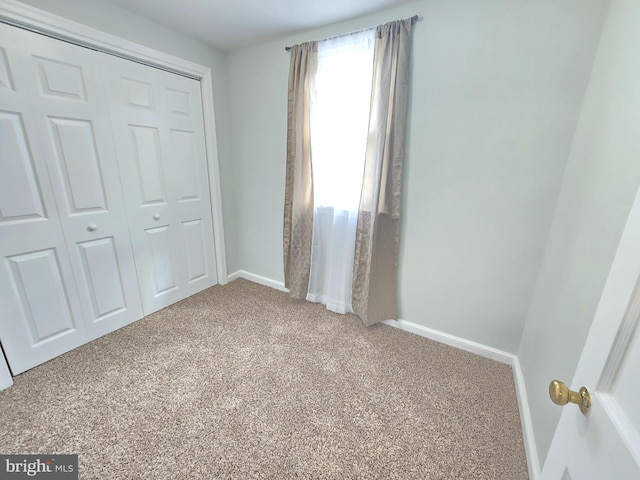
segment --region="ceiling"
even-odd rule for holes
[[[413,0],[107,0],[110,2],[139,15],[199,40],[223,51],[230,51],[276,39],[291,34],[345,20],[406,3]]]

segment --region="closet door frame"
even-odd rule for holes
[[[211,69],[192,62],[136,43],[104,32],[13,0],[0,0],[0,22],[6,23],[82,46],[91,48],[136,62],[192,78],[200,82],[204,123],[205,143],[212,217],[217,276],[219,284],[226,284],[228,280],[225,249],[221,193],[215,124],[212,79]],[[11,385],[11,379],[2,374],[0,378],[0,390]],[[0,351],[0,373],[6,373],[8,366]]]

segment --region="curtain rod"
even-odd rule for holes
[[[375,27],[371,27],[364,29],[360,30],[346,33],[326,38],[320,41],[330,40],[333,39],[351,35],[358,33],[360,33]],[[419,15],[415,15],[410,18],[411,20],[412,26],[419,19]],[[291,46],[287,46],[286,48],[285,46],[285,51],[290,51],[292,47]]]

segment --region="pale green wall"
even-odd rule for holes
[[[561,411],[548,400],[547,383],[556,378],[570,384],[601,295],[628,214],[640,182],[640,16],[640,3],[636,0],[613,0],[604,30],[577,128],[536,287],[528,314],[518,355],[525,379],[540,461],[545,459]]]
[[[279,281],[283,280],[282,253],[282,221],[286,140],[287,85],[289,57],[283,48],[287,45],[360,29],[402,17],[421,15],[414,31],[413,77],[403,203],[404,211],[400,257],[400,314],[403,319],[514,353],[517,349],[537,275],[569,150],[606,10],[607,0],[552,0],[532,2],[527,0],[426,0],[229,54],[230,116],[236,187],[236,207],[240,269]]]
[[[119,7],[103,0],[20,0],[21,2],[100,30],[208,67],[212,70],[212,77],[222,196],[227,264],[229,273],[238,269],[238,257],[235,221],[233,166],[230,154],[230,136],[228,115],[229,107],[228,101],[227,62],[226,54],[193,39],[145,19]]]
[[[282,281],[282,217],[286,136],[286,92],[289,58],[283,46],[351,31],[417,14],[422,17],[415,27],[413,69],[399,277],[401,318],[510,352],[518,352],[528,391],[538,451],[543,461],[560,411],[547,400],[546,385],[555,376],[570,382],[633,196],[640,180],[640,134],[640,69],[634,57],[639,50],[640,13],[635,0],[615,0],[585,98],[586,89],[609,0],[484,0],[426,0],[235,52],[227,55],[101,0],[21,0],[27,3],[88,25],[212,68],[228,265],[230,274],[239,268],[278,281]]]

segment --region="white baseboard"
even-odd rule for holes
[[[438,342],[442,343],[503,363],[511,365],[513,364],[514,355],[504,351],[462,338],[442,332],[411,322],[400,319],[398,320],[385,320],[382,323],[425,337]]]
[[[236,271],[230,274],[228,274],[227,278],[227,282],[231,282],[239,278],[241,278],[241,271],[239,270]]]
[[[274,280],[242,270],[238,270],[228,276],[228,283],[238,278],[243,278],[250,281],[273,288],[280,291],[289,292],[289,290],[285,287],[283,282],[278,281]]]
[[[520,365],[518,357],[514,355],[513,366],[512,364],[515,385],[521,420],[525,449],[527,456],[527,460],[530,480],[539,480],[541,477],[541,467],[536,446],[530,408],[529,406],[525,382]]]

